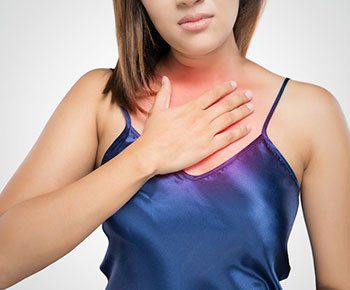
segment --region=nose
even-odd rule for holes
[[[176,0],[176,4],[180,6],[191,6],[197,3],[203,2],[205,0]]]

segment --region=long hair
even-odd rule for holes
[[[103,93],[106,96],[111,90],[111,102],[122,106],[131,112],[139,109],[142,113],[149,114],[136,102],[140,98],[144,98],[158,93],[150,86],[151,82],[160,80],[160,77],[155,70],[156,64],[169,50],[170,46],[160,35],[154,26],[143,5],[140,0],[113,0],[115,19],[115,23],[119,57],[115,68],[110,68],[112,72],[104,88]],[[239,51],[242,56],[246,56],[247,51],[258,21],[265,5],[265,0],[240,0],[238,14],[233,30],[234,35]]]

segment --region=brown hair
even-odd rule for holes
[[[154,26],[145,9],[141,1],[137,0],[113,0],[116,26],[116,32],[119,56],[115,69],[111,68],[112,72],[102,93],[106,95],[111,91],[111,102],[122,106],[131,112],[139,109],[142,113],[149,114],[137,102],[137,98],[144,98],[156,94],[156,91],[150,86],[151,82],[159,82],[160,78],[155,69],[157,63],[168,51],[170,47],[168,43],[162,38]],[[258,21],[265,5],[266,0],[239,0],[239,8],[237,18],[233,30],[234,36],[241,55],[245,56]]]

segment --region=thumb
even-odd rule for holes
[[[157,110],[160,109],[168,108],[170,103],[171,89],[171,85],[170,81],[168,77],[164,75],[162,78],[162,84],[156,96],[151,110],[152,112]]]

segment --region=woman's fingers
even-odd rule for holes
[[[213,120],[225,113],[231,111],[248,102],[252,100],[252,95],[251,91],[247,90],[251,93],[247,95],[251,96],[249,98],[248,96],[244,94],[240,94],[236,93],[228,96],[211,106],[205,110],[205,114],[208,116],[209,120]]]
[[[213,120],[210,124],[209,127],[213,135],[214,135],[240,120],[244,118],[252,113],[254,109],[253,103],[249,102],[242,105],[237,108],[234,108],[233,110],[225,112],[218,117]]]
[[[162,109],[169,108],[171,92],[172,92],[171,84],[169,78],[165,76],[163,76],[162,80],[162,84],[156,96],[153,104],[151,109],[151,113],[159,109]]]
[[[204,110],[210,106],[216,101],[235,90],[237,86],[237,83],[233,81],[229,81],[231,82],[226,82],[222,84],[215,85],[213,88],[206,91],[193,101],[196,103],[194,104],[196,108]]]
[[[240,125],[233,129],[224,131],[224,132],[215,135],[211,141],[209,142],[210,154],[226,146],[243,137],[248,134],[251,130],[251,127],[246,125]]]

